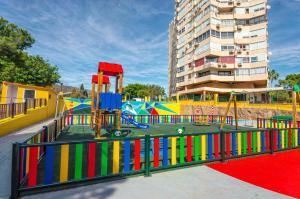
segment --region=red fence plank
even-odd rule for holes
[[[218,134],[215,134],[214,137],[214,153],[215,159],[218,159],[219,155],[219,139]]]
[[[88,177],[90,178],[95,176],[95,166],[96,160],[95,162],[96,152],[96,143],[89,143],[88,146]]]
[[[159,138],[154,138],[154,163],[153,165],[156,169],[159,165]]]
[[[192,162],[192,137],[191,136],[187,136],[187,162]]]
[[[136,170],[140,170],[140,139],[136,139],[135,142],[135,152],[134,157],[135,155],[134,162],[134,169]]]
[[[249,130],[247,133],[247,151],[249,154],[252,153],[252,144],[251,133]]]
[[[29,152],[30,153],[29,162],[28,179],[28,187],[33,187],[37,185],[37,175],[38,159],[38,147],[30,147]]]
[[[265,136],[266,138],[266,150],[268,151],[270,149],[270,145],[269,134],[269,130],[266,130]]]
[[[227,157],[230,157],[231,153],[230,148],[231,150],[230,145],[230,133],[226,133],[226,153]]]
[[[288,132],[288,147],[291,148],[292,146],[292,131],[289,127]]]

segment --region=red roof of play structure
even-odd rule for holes
[[[92,75],[92,83],[98,84],[98,75]],[[110,82],[110,80],[108,76],[103,76],[103,84],[109,84]]]
[[[98,72],[102,71],[104,75],[113,76],[117,76],[115,75],[122,74],[123,72],[123,70],[122,65],[118,64],[109,63],[105,62],[99,62]]]

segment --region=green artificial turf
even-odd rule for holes
[[[158,124],[152,125],[147,129],[140,129],[135,127],[131,125],[122,125],[122,130],[129,130],[132,132],[127,136],[141,136],[146,134],[153,135],[159,135],[176,134],[178,128],[185,127],[185,134],[197,133],[201,133],[218,132],[220,125],[218,124],[214,124],[206,126],[197,126],[190,123],[182,123],[180,124]],[[59,137],[58,141],[81,140],[89,140],[94,139],[94,131],[88,126],[70,126],[65,128]],[[235,130],[235,126],[226,125],[223,129],[226,131]],[[106,129],[101,129],[101,135],[108,136]],[[239,130],[245,131],[246,130],[254,130],[251,128],[239,127]]]

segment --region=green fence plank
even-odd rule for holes
[[[185,138],[186,137],[182,136],[180,138],[180,163],[183,164],[184,163],[185,151]]]
[[[285,133],[284,139],[285,137],[284,142],[285,148],[288,148],[288,131],[286,128]]]
[[[194,157],[195,161],[198,161],[199,160],[200,152],[200,138],[197,134],[197,136],[194,136]]]
[[[243,154],[247,154],[247,132],[242,132],[242,152]]]
[[[88,124],[87,120],[88,116],[86,114],[84,117],[84,122],[86,126]]]
[[[106,176],[107,175],[108,163],[108,142],[102,142],[101,151],[101,174],[102,176]]]
[[[76,144],[75,149],[75,180],[79,180],[82,179],[82,170],[83,154],[83,144]]]
[[[254,154],[256,151],[257,153],[257,133],[256,132],[252,132],[252,144]]]
[[[292,129],[292,147],[295,147],[295,129]]]

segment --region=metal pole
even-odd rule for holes
[[[273,144],[274,136],[274,129],[270,129],[269,134],[270,138],[269,136],[270,149],[270,153],[273,154],[274,152],[274,142]]]
[[[220,143],[221,147],[220,145],[221,153],[221,162],[225,163],[223,162],[225,162],[225,157],[226,159],[225,154],[225,143],[226,145],[225,140],[225,133],[221,128],[220,131]]]
[[[150,171],[150,135],[145,135],[145,176],[147,177],[151,176]]]
[[[20,172],[19,167],[20,148],[19,143],[18,142],[13,144],[12,156],[12,160],[11,175],[11,199],[17,199],[19,195],[18,189],[19,189]]]
[[[238,119],[237,108],[236,95],[234,97],[234,108],[235,118],[235,122],[236,130],[238,130]]]

